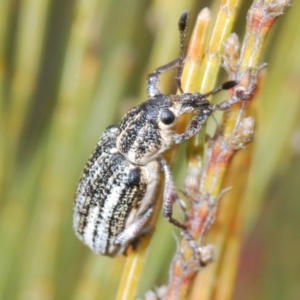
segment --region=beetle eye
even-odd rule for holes
[[[173,123],[175,119],[175,116],[173,112],[168,109],[163,109],[161,113],[161,117],[160,115],[161,120],[165,125],[169,125]]]

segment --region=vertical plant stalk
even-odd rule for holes
[[[124,268],[116,299],[119,300],[134,299],[136,296],[138,285],[141,278],[152,234],[149,234],[140,238],[136,250],[128,249],[127,253],[127,257]],[[164,26],[157,35],[157,39],[159,46],[154,49],[152,58],[155,60],[160,60],[160,57],[171,51],[173,52],[174,47],[168,47],[175,42],[178,46],[178,32],[172,33],[166,39],[166,34],[170,33],[169,26]],[[149,225],[155,227],[156,222],[161,211],[162,188],[155,199],[157,199],[154,212]],[[182,12],[186,8],[191,6],[192,0],[187,1],[178,1],[173,7],[173,14],[175,11]],[[159,4],[159,9],[161,14],[165,9],[169,11],[169,4],[162,1]],[[160,51],[163,47],[164,52]],[[157,67],[157,63],[153,65]],[[165,84],[161,83],[161,87]],[[178,12],[177,16],[179,16]]]
[[[10,113],[9,120],[9,125],[10,135],[16,139],[11,141],[15,148],[15,145],[19,139],[25,122],[27,111],[30,107],[31,103],[31,95],[36,84],[38,73],[38,69],[41,57],[43,42],[43,38],[45,34],[47,23],[47,13],[49,10],[50,1],[29,0],[31,1],[20,1],[20,7],[18,29],[16,39],[16,51],[14,59],[15,68],[12,80]]]
[[[184,79],[183,86],[185,92],[191,91],[195,88],[193,86],[198,77],[200,64],[205,50],[210,19],[210,14],[208,9],[203,9],[199,14],[193,31],[182,77]],[[139,277],[142,271],[142,267],[144,264],[146,252],[152,235],[147,235],[146,237],[142,237],[140,242],[138,251],[132,251],[129,255],[125,263],[124,272],[127,276],[123,276],[119,289],[117,299],[130,299],[130,296],[134,295]],[[160,209],[156,209],[152,221],[154,223],[160,213]],[[158,198],[162,199],[162,193]],[[172,156],[173,152],[170,153]]]
[[[0,2],[0,186],[1,194],[4,195],[5,186],[7,179],[6,168],[7,164],[6,161],[8,156],[9,150],[6,142],[8,136],[7,133],[7,118],[5,98],[6,92],[6,85],[5,83],[7,70],[6,53],[8,29],[10,14],[9,15],[10,10],[11,2],[6,0]],[[4,198],[2,195],[2,199]]]
[[[211,21],[211,17],[209,9],[205,8],[200,11],[197,17],[197,19],[193,29],[192,36],[191,36],[182,74],[182,84],[184,92],[188,93],[197,91],[198,87],[199,77],[202,62],[205,55],[205,51],[207,46],[208,40],[208,34],[209,28]],[[181,122],[178,123],[176,127],[176,131],[180,132],[184,132],[189,119],[189,115],[183,115]],[[201,148],[192,149],[195,151],[199,152],[203,151],[203,143],[199,142],[197,138],[194,139],[194,143]],[[178,151],[169,151],[169,155],[168,160],[173,162]]]
[[[220,55],[222,44],[231,31],[233,24],[239,5],[239,1],[221,1],[220,7],[216,22],[206,55],[204,56],[200,69],[198,65],[198,73],[193,76],[194,83],[185,83],[190,77],[185,75],[189,67],[189,57],[193,58],[197,64],[200,56],[202,60],[203,49],[200,50],[190,45],[188,56],[183,75],[183,82],[188,88],[192,87],[201,92],[206,92],[210,90],[214,87],[219,68],[221,61]],[[194,269],[195,265],[193,255],[193,251],[189,245],[189,241],[183,238],[178,251],[173,260],[170,274],[170,278],[167,295],[166,299],[185,299],[193,279],[197,273],[196,269],[192,271],[189,269]],[[196,181],[189,185],[189,197],[197,199],[199,180],[199,171],[202,165],[203,143],[203,133],[201,139],[197,135],[189,144],[188,152],[189,166],[196,174]],[[193,239],[198,240],[203,233],[203,230],[209,220],[212,216],[213,207],[210,207],[211,200],[206,197],[205,205],[198,205],[192,213],[197,218],[199,213],[202,218],[192,233],[189,229]],[[202,83],[200,87],[198,81]],[[188,228],[193,223],[188,224]],[[192,37],[191,42],[194,42]]]
[[[245,38],[242,46],[235,77],[239,82],[239,86],[236,90],[236,97],[248,99],[247,103],[237,104],[225,115],[221,126],[223,129],[215,138],[215,140],[209,150],[209,157],[205,173],[201,180],[200,191],[201,195],[209,194],[215,197],[219,194],[222,187],[222,183],[225,173],[230,176],[230,169],[227,170],[230,162],[237,149],[228,146],[238,129],[245,115],[248,114],[250,101],[254,95],[254,91],[257,84],[257,74],[260,68],[260,62],[267,35],[277,17],[286,11],[292,1],[275,1],[267,4],[260,1],[254,1],[247,15],[247,22]],[[225,253],[223,257],[224,261],[220,260],[205,272],[199,273],[194,285],[195,289],[192,293],[191,299],[221,299],[230,299],[232,296],[227,294],[227,298],[219,294],[219,298],[215,298],[218,294],[218,290],[232,289],[234,282],[234,277],[228,277],[228,281],[222,281],[227,287],[216,286],[219,274],[222,269],[226,268],[227,263],[233,263],[225,259],[226,250],[223,249],[231,233],[227,233],[221,229],[226,228],[235,220],[241,220],[241,216],[235,216],[229,217],[230,209],[225,211],[224,206],[220,209],[226,216],[222,219],[218,218],[216,224],[215,230],[211,232],[209,238],[214,244],[219,251]],[[237,259],[234,265],[229,265],[232,270],[237,268]],[[235,212],[240,214],[244,213],[241,209]],[[227,202],[234,202],[234,199],[227,199]],[[241,201],[240,195],[236,195],[239,201]],[[232,74],[229,69],[230,76],[234,76],[234,71]],[[239,181],[239,184],[245,184],[245,182]],[[235,253],[240,252],[236,248]],[[243,227],[242,221],[239,226]],[[234,188],[239,189],[238,185]],[[237,240],[230,239],[233,242]],[[237,238],[241,239],[241,235]]]
[[[213,89],[216,85],[216,81],[220,66],[221,62],[221,54],[223,50],[222,45],[231,32],[241,1],[239,0],[221,0],[217,16],[214,27],[208,47],[202,63],[199,76],[200,80],[198,86],[196,90],[202,93],[208,92]]]
[[[210,23],[210,11],[205,7],[199,14],[195,25],[193,31],[188,50],[182,78],[184,90],[186,92],[195,91],[196,87],[195,86],[199,80],[199,75],[201,64],[206,48],[208,37],[208,30]],[[177,254],[173,261],[172,266],[171,276],[174,275],[170,281],[168,289],[167,299],[180,299],[186,295],[186,289],[189,284],[184,286],[182,285],[178,285],[178,279],[181,280],[185,266],[181,265],[181,254]],[[184,238],[180,248],[185,248],[183,255],[186,255],[184,259],[189,265],[189,261],[192,256],[192,252],[190,248],[187,248],[187,242]],[[196,165],[196,171],[201,165],[201,160],[198,160],[199,156],[196,156],[196,159],[192,160],[192,165]],[[202,153],[203,151],[203,143],[199,142],[195,148]],[[187,121],[187,117],[185,121],[179,124],[183,127],[177,129],[182,132]],[[191,155],[189,156],[192,158],[195,156]]]
[[[239,100],[245,100],[234,105],[230,111],[224,115],[222,123],[213,140],[208,147],[206,163],[202,172],[198,187],[198,196],[192,199],[191,210],[187,223],[189,232],[195,241],[201,242],[207,221],[211,216],[211,212],[214,208],[222,192],[222,183],[230,162],[238,149],[242,148],[251,138],[254,128],[254,120],[245,116],[257,86],[257,74],[260,68],[260,61],[266,37],[276,18],[290,6],[291,1],[280,1],[268,4],[256,0],[248,12],[246,34],[239,59],[236,64],[234,52],[238,51],[239,47],[227,48],[225,55],[225,66],[230,77],[238,81],[240,85],[235,89],[235,93],[229,92],[233,103]],[[170,280],[167,299],[186,299],[190,285],[197,272],[195,263],[191,263],[191,257],[195,255],[195,248],[189,247],[187,239],[183,238],[178,251],[173,260],[170,275]],[[193,290],[190,295],[190,299],[230,299],[235,276],[228,276],[229,280],[222,283],[230,287],[215,286],[219,270],[225,269],[228,260],[224,260],[223,266],[220,261],[212,266],[205,272],[199,272]],[[236,219],[240,221],[238,226],[242,226],[240,215],[231,218],[217,219],[216,229],[210,233],[210,240],[221,253],[228,236],[224,235],[224,231],[220,230]],[[231,248],[236,256],[239,251],[239,242]],[[250,158],[247,154],[245,160],[240,162],[241,166]],[[236,269],[237,259],[228,261],[236,263],[231,268]],[[222,289],[227,291],[227,295],[217,292]],[[242,215],[242,210],[237,208],[236,213]],[[233,246],[236,239],[231,239],[232,244],[227,247]],[[209,207],[210,202],[215,204]],[[235,39],[233,35],[230,39]],[[236,194],[236,198],[240,197]]]
[[[39,200],[35,205],[35,212],[31,214],[31,222],[28,226],[29,233],[26,241],[22,246],[23,267],[19,270],[20,276],[18,299],[31,299],[37,294],[39,298],[48,299],[52,298],[59,293],[55,280],[60,267],[53,263],[59,256],[63,247],[63,227],[67,213],[70,209],[70,203],[61,199],[72,199],[71,191],[65,187],[70,186],[76,176],[74,158],[74,145],[78,132],[77,123],[80,117],[82,101],[79,96],[82,83],[74,84],[74,76],[82,77],[82,63],[89,40],[89,33],[92,25],[90,21],[95,11],[96,1],[78,1],[75,10],[74,19],[69,38],[66,58],[63,65],[62,78],[58,95],[58,101],[49,132],[49,138],[44,150],[46,158],[43,167],[43,172],[39,178],[39,188],[36,193]],[[46,285],[48,290],[41,296]],[[68,253],[72,256],[75,251]]]

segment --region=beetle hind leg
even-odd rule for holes
[[[173,207],[174,202],[178,201],[180,203],[179,198],[177,194],[176,193],[174,182],[173,180],[171,171],[167,163],[162,159],[161,161],[162,165],[165,175],[165,184],[163,200],[163,208],[162,213],[167,220],[174,225],[184,230],[186,230],[186,226],[184,224],[177,220],[172,217]]]
[[[154,210],[154,209],[155,208],[151,207],[146,210],[146,212],[140,218],[136,220],[115,237],[114,243],[115,245],[119,245],[121,246],[129,244],[141,236],[152,231],[153,228],[149,225],[147,225],[147,224],[151,217]]]

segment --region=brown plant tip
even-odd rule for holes
[[[216,259],[216,250],[214,246],[215,245],[209,244],[204,247],[200,247],[199,249],[200,255],[200,263],[201,267],[205,267],[206,266],[210,263],[214,262]]]
[[[254,135],[255,127],[255,122],[254,118],[250,117],[247,117],[242,120],[238,125],[238,126],[234,132],[228,143],[234,150],[243,149],[245,148],[246,144],[252,141]]]
[[[235,97],[234,101],[241,101],[242,104],[245,101],[250,101],[253,97],[258,88],[257,83],[257,76],[260,70],[259,68],[255,70],[253,70],[249,69],[249,70],[243,73],[239,73],[236,75],[239,81],[239,86],[235,88]]]
[[[225,69],[229,76],[229,77],[233,77],[236,72],[237,72],[238,62],[240,55],[240,43],[237,34],[233,33],[227,38],[227,39],[224,43],[223,48],[224,46],[223,65],[224,69]]]
[[[199,13],[197,17],[198,20],[203,20],[210,21],[211,18],[210,11],[207,7],[205,8],[203,8]]]
[[[263,29],[261,25],[266,28],[270,28],[277,17],[281,15],[292,5],[293,1],[291,0],[274,0],[269,3],[265,3],[265,1],[257,0],[259,1],[255,1],[252,7],[249,11],[247,18],[249,24],[255,31],[259,31]]]

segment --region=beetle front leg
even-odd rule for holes
[[[116,245],[120,245],[120,246],[128,244],[132,241],[144,234],[145,234],[151,231],[152,229],[151,227],[146,225],[147,223],[150,219],[154,210],[153,207],[149,207],[143,216],[135,221],[126,228],[120,233],[115,237],[114,244]]]
[[[178,67],[181,63],[182,65],[182,58],[179,58],[165,65],[158,68],[148,75],[147,82],[147,96],[150,98],[162,94],[160,90],[159,85],[160,80],[159,78],[161,74],[173,68]]]
[[[179,90],[183,93],[181,85],[181,76],[185,58],[186,54],[186,48],[185,44],[186,36],[186,32],[188,17],[188,11],[184,11],[181,15],[179,21],[180,41],[181,57],[163,66],[158,68],[152,73],[148,75],[147,82],[147,94],[149,98],[151,98],[162,93],[159,88],[159,76],[164,72],[173,68],[177,67],[177,74],[175,78]]]
[[[175,201],[179,201],[179,197],[176,193],[174,182],[173,180],[171,171],[168,165],[165,160],[161,160],[162,165],[165,175],[165,185],[163,197],[163,204],[162,213],[167,220],[174,225],[184,230],[186,230],[186,226],[184,224],[177,220],[172,217],[173,207],[173,205]]]
[[[185,133],[181,134],[175,134],[174,136],[174,140],[175,144],[179,144],[191,138],[197,134],[202,128],[205,123],[214,110],[209,107],[204,109],[201,112],[191,120],[189,124]]]

